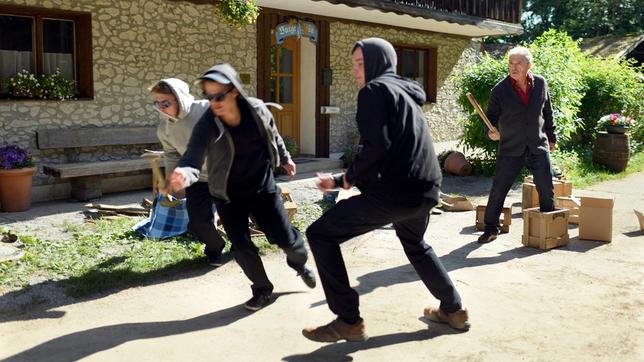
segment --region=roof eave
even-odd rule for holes
[[[348,6],[347,1],[329,0],[258,0],[258,4],[263,7],[330,17],[385,25],[471,37],[517,35],[523,32],[522,26],[518,24],[454,13],[449,13],[416,8],[407,6],[403,7],[393,4],[376,8],[352,1]]]

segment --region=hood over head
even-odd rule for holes
[[[396,82],[418,105],[423,105],[426,100],[426,94],[423,88],[417,82],[404,79],[396,74],[397,64],[397,54],[392,44],[385,40],[380,38],[367,38],[356,42],[352,52],[358,47],[362,48],[364,63],[365,85],[374,80],[389,78],[397,80]]]
[[[231,84],[238,90],[240,94],[244,99],[248,99],[248,95],[244,89],[241,80],[237,72],[231,65],[226,63],[221,63],[223,64],[218,64],[208,69],[195,83],[199,87],[204,80],[208,80],[216,82],[222,84]]]
[[[167,115],[159,110],[162,116],[172,121],[177,121],[185,118],[190,111],[191,106],[195,99],[190,93],[189,85],[185,82],[179,79],[175,78],[168,78],[160,80],[159,83],[164,83],[170,87],[178,103],[179,107],[179,112],[176,118]]]

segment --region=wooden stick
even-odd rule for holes
[[[497,129],[491,123],[476,100],[471,93],[472,92],[467,92],[466,95],[468,99],[479,115],[483,120],[486,125],[490,131],[492,131],[496,133],[499,133]]]

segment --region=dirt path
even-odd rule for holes
[[[263,258],[279,297],[272,305],[256,313],[247,313],[241,305],[249,296],[248,282],[236,264],[231,262],[216,270],[182,276],[178,279],[123,291],[85,301],[32,312],[6,319],[0,326],[0,358],[11,360],[123,360],[154,361],[164,360],[299,361],[393,361],[464,361],[592,361],[597,360],[644,361],[644,238],[638,228],[632,208],[644,209],[644,172],[624,179],[601,184],[576,194],[611,195],[617,199],[614,214],[614,240],[610,244],[580,240],[576,229],[570,229],[571,242],[568,246],[546,252],[521,247],[522,222],[516,205],[511,232],[484,247],[474,243],[474,212],[452,213],[432,217],[426,237],[449,270],[471,315],[472,329],[467,333],[455,333],[446,326],[425,323],[421,318],[423,307],[436,304],[408,264],[392,230],[382,229],[347,243],[342,249],[353,281],[361,295],[361,306],[370,339],[363,343],[318,344],[304,339],[299,332],[303,326],[328,322],[332,317],[325,303],[321,287],[309,291],[285,264],[280,254]],[[507,203],[519,202],[520,194],[514,191]]]

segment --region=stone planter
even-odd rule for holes
[[[0,209],[5,212],[18,212],[27,210],[31,207],[32,187],[32,178],[37,169],[34,167],[30,168],[26,168],[7,170],[0,170]]]

